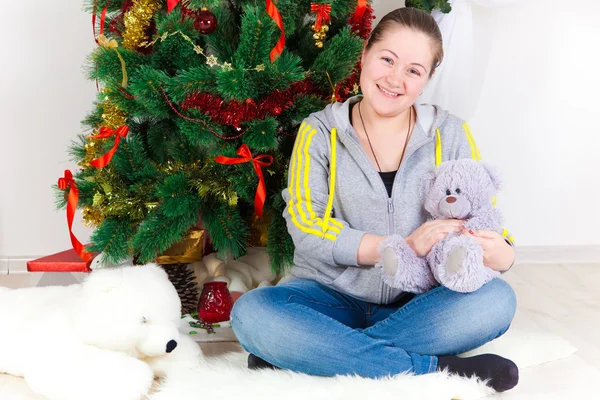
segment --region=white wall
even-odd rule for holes
[[[600,144],[595,105],[600,87],[597,69],[599,28],[592,26],[600,12],[600,4],[595,0],[582,0],[571,7],[556,0],[523,0],[520,5],[498,10],[479,10],[475,13],[497,13],[489,62],[479,108],[470,122],[484,159],[499,167],[505,178],[505,188],[498,199],[508,225],[520,245],[600,245],[600,209],[598,205],[600,177],[595,161]],[[27,2],[7,2],[0,14],[1,91],[0,114],[2,122],[0,169],[0,256],[18,256],[50,254],[70,247],[64,210],[55,211],[51,187],[66,168],[76,168],[67,155],[68,144],[81,130],[79,122],[91,108],[96,91],[94,83],[85,80],[81,67],[86,56],[94,47],[89,14],[83,12],[80,1],[67,0],[57,1],[31,0]],[[375,0],[375,12],[381,15],[397,6],[397,0]],[[88,239],[91,230],[83,228],[78,214],[74,230],[83,243]]]
[[[73,0],[48,1],[44,0],[32,0],[24,2],[5,2],[0,17],[0,52],[2,60],[0,64],[0,111],[2,120],[0,170],[2,186],[0,190],[0,255],[9,256],[44,255],[67,249],[71,246],[66,223],[65,210],[55,210],[52,186],[67,168],[74,170],[77,166],[70,161],[67,149],[71,142],[81,131],[80,122],[91,108],[96,92],[95,84],[85,79],[82,68],[85,58],[96,45],[93,39],[91,17],[82,10],[82,2]],[[82,227],[78,211],[75,230],[84,243],[91,231]]]
[[[479,108],[471,122],[472,127],[486,158],[501,167],[506,179],[505,189],[500,197],[510,228],[521,243],[528,245],[600,245],[600,216],[599,199],[600,170],[596,162],[600,145],[600,128],[597,123],[600,83],[597,66],[600,60],[597,41],[600,36],[600,29],[596,18],[600,13],[600,3],[595,0],[586,0],[571,6],[564,2],[543,0],[522,1],[520,6],[498,10],[498,22]]]

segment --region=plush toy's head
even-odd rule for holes
[[[444,161],[432,172],[426,175],[423,181],[422,190],[425,208],[435,219],[455,218],[460,219],[469,218],[479,210],[486,207],[490,207],[492,199],[500,187],[500,180],[496,172],[488,166],[478,161],[467,159]]]
[[[176,347],[179,336],[178,329],[181,319],[181,303],[176,290],[169,280],[166,272],[156,265],[150,264],[144,266],[101,269],[93,271],[81,287],[81,295],[74,306],[72,317],[76,332],[84,343],[105,349],[123,352],[140,358],[158,356],[171,352]]]

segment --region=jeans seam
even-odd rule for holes
[[[431,290],[424,295],[416,299],[413,299],[385,319],[380,321],[366,329],[366,330],[374,329],[381,326],[385,326],[389,324],[391,318],[401,314],[405,313],[407,308],[416,306],[424,301],[428,300],[432,297],[437,295],[438,293],[442,293],[442,286]]]

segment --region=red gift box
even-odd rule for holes
[[[65,251],[33,260],[27,262],[27,266],[28,272],[89,272],[92,270],[89,267],[92,260],[86,262],[72,249],[70,249]]]

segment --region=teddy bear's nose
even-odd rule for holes
[[[455,197],[451,196],[450,196],[446,198],[447,203],[453,204],[452,203],[456,202],[457,199]]]
[[[166,352],[169,353],[171,353],[177,346],[177,342],[174,340],[170,340],[167,344],[166,348]]]

